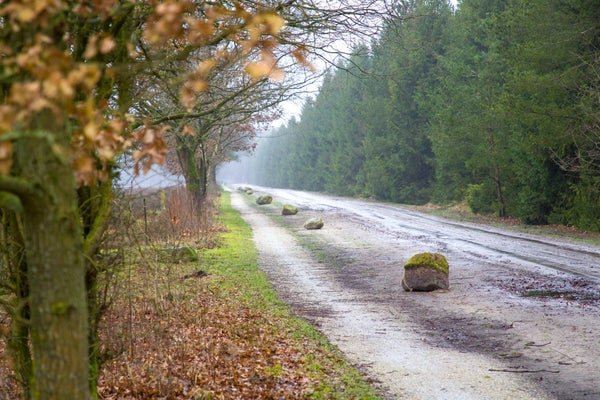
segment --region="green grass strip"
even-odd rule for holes
[[[298,344],[317,351],[309,351],[302,363],[306,376],[320,383],[309,398],[316,399],[362,399],[367,400],[380,398],[355,367],[350,364],[336,347],[329,343],[325,337],[306,321],[293,315],[288,306],[278,298],[277,293],[269,282],[267,276],[258,268],[258,255],[253,241],[251,228],[231,205],[231,193],[223,192],[221,196],[220,209],[220,220],[227,232],[222,233],[220,247],[202,251],[203,266],[209,274],[224,278],[214,280],[219,290],[228,292],[251,308],[258,310],[268,316],[270,320],[277,321]]]

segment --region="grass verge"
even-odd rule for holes
[[[325,337],[306,321],[293,315],[287,305],[280,300],[265,275],[258,267],[258,256],[253,242],[251,229],[231,206],[229,193],[225,192],[221,198],[221,221],[227,230],[222,236],[222,244],[217,248],[204,251],[203,256],[209,273],[217,277],[212,284],[214,288],[231,299],[247,306],[263,315],[269,322],[269,328],[284,335],[292,347],[302,356],[294,366],[302,376],[311,381],[305,393],[306,397],[316,399],[378,399],[377,395],[357,370],[344,359],[339,350],[330,344]],[[279,366],[271,366],[277,370]]]
[[[116,255],[108,271],[98,283],[104,312],[99,322],[99,353],[101,361],[98,394],[101,400],[184,399],[189,400],[246,399],[378,399],[377,394],[356,368],[309,323],[293,315],[287,305],[281,301],[258,266],[258,257],[250,228],[231,206],[229,193],[224,193],[217,204],[210,200],[210,213],[219,208],[218,224],[186,226],[183,234],[175,229],[182,220],[171,217],[184,207],[156,211],[156,218],[150,219],[151,240],[141,240],[144,225],[135,220],[103,250],[108,255]],[[0,398],[18,398],[19,389],[6,348],[6,341],[0,336]],[[8,332],[10,320],[0,312],[0,333]]]
[[[287,305],[280,300],[265,275],[258,267],[258,255],[252,239],[252,230],[231,206],[229,193],[222,193],[219,202],[219,223],[222,227],[213,247],[197,249],[197,256],[177,261],[165,251],[171,244],[159,242],[138,251],[142,257],[131,257],[122,273],[122,289],[102,320],[100,335],[105,358],[100,377],[99,391],[101,399],[192,399],[196,400],[223,399],[378,399],[376,393],[359,371],[347,362],[337,348],[333,346],[309,323],[293,315]],[[179,246],[192,246],[199,238],[190,237]]]

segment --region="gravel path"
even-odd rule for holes
[[[596,329],[600,325],[598,267],[600,252],[597,248],[521,234],[478,225],[458,223],[417,213],[392,205],[293,191],[256,188],[274,195],[276,201],[296,204],[302,209],[298,216],[281,218],[277,205],[258,207],[251,204],[246,196],[233,193],[233,203],[253,228],[262,266],[281,295],[300,314],[311,320],[352,360],[378,381],[390,398],[431,399],[600,399],[600,345]],[[412,254],[421,251],[439,251],[447,255],[451,265],[451,291],[432,293],[406,293],[400,289],[403,262]],[[324,217],[326,225],[322,231],[304,231],[301,224],[311,216]]]

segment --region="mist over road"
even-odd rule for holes
[[[234,193],[232,202],[253,228],[262,266],[281,295],[301,315],[312,321],[357,364],[363,365],[367,373],[380,381],[390,398],[441,399],[585,399],[600,398],[600,341],[597,334],[600,323],[600,248],[568,241],[525,234],[477,224],[457,222],[416,212],[398,205],[289,190],[252,186],[259,193],[269,193],[274,197],[275,205],[263,207],[254,206],[251,196]],[[425,251],[441,252],[450,262],[450,290],[431,293],[405,293],[401,287],[403,264],[412,254]],[[320,231],[304,231],[301,223],[313,216],[323,217],[326,227]],[[280,218],[281,203],[290,203],[301,208],[297,216]]]

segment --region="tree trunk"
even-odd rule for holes
[[[196,157],[194,149],[187,145],[183,144],[179,144],[177,150],[180,166],[182,170],[186,185],[186,188],[192,197],[194,206],[198,212],[200,210],[205,199],[207,191],[207,166],[204,157]]]
[[[89,318],[88,320],[89,326],[88,340],[89,344],[89,369],[90,373],[89,380],[91,399],[98,399],[98,381],[101,367],[100,350],[100,342],[98,329],[99,321],[102,315],[98,298],[98,274],[96,269],[92,266],[88,265],[86,275],[86,280],[87,298]]]
[[[98,286],[98,275],[103,272],[104,265],[98,261],[98,252],[99,246],[111,216],[112,188],[112,178],[107,181],[90,186],[78,189],[79,210],[83,224],[85,265],[86,272],[85,277],[85,282],[87,294],[88,320],[88,326],[90,385],[91,398],[95,400],[98,396],[97,387],[101,365],[100,352],[100,342],[98,334],[98,326],[104,311],[104,305],[99,301]]]
[[[497,161],[497,155],[495,142],[493,129],[488,128],[488,143],[490,148],[493,173],[493,179],[495,186],[497,199],[499,203],[499,216],[504,217],[507,215],[505,198],[504,198],[502,186],[501,174],[499,165]]]
[[[31,138],[20,140],[16,153],[22,176],[36,187],[37,193],[33,198],[24,199],[24,232],[30,293],[31,321],[30,327],[33,356],[33,373],[32,398],[46,400],[89,399],[88,332],[88,317],[85,286],[85,266],[83,256],[83,239],[80,217],[78,213],[76,185],[69,159],[65,155],[69,146],[67,135],[54,135],[56,144],[52,145],[49,140]],[[39,120],[39,127],[46,130],[53,125],[51,116]]]
[[[208,177],[209,185],[211,185],[215,191],[218,187],[218,185],[216,177],[216,168],[217,167],[212,164],[210,164],[208,168]]]
[[[506,217],[507,213],[506,209],[506,205],[503,193],[502,186],[500,178],[500,173],[498,165],[494,161],[494,168],[495,174],[494,179],[496,190],[497,198],[500,206],[499,209],[499,217]]]
[[[24,252],[24,244],[20,230],[18,217],[15,212],[5,210],[5,233],[9,260],[7,260],[11,282],[14,287],[16,302],[11,320],[11,332],[8,343],[14,365],[14,369],[16,373],[25,399],[31,399],[30,386],[32,375],[32,363],[29,342],[29,322],[30,318],[29,295],[29,286],[27,280],[27,264]]]

